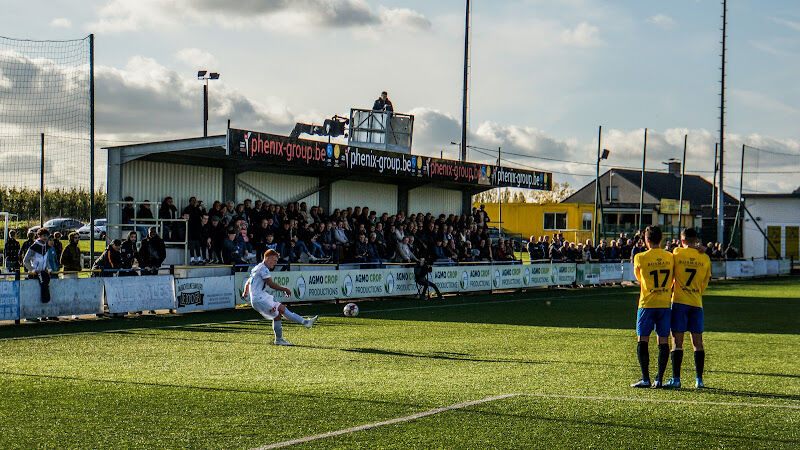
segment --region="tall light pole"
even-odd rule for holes
[[[719,178],[718,199],[717,206],[718,210],[717,223],[717,242],[724,243],[724,226],[725,222],[723,173],[724,169],[724,129],[725,107],[725,79],[726,57],[726,39],[727,17],[727,0],[723,0],[722,32],[721,73],[720,110],[720,126],[719,149]]]
[[[203,99],[204,103],[203,112],[203,137],[208,137],[208,80],[215,80],[219,79],[220,74],[215,72],[209,72],[205,70],[199,70],[197,74],[198,80],[204,81],[203,92]]]
[[[469,56],[469,34],[470,12],[470,0],[466,0],[465,29],[464,57],[463,78],[463,93],[462,98],[463,102],[462,107],[462,125],[461,150],[460,161],[466,161],[467,155],[467,149],[468,145],[467,138],[468,131],[467,127],[468,101],[468,78]]]
[[[598,203],[601,198],[600,188],[599,186],[600,164],[601,160],[607,159],[610,153],[609,149],[602,149],[602,145],[601,141],[602,137],[602,126],[600,126],[598,133],[598,151],[596,168],[595,191],[594,220],[594,245],[597,245],[599,227],[598,222]],[[602,226],[602,218],[599,222]]]

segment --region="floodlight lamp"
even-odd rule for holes
[[[608,159],[609,155],[610,155],[610,151],[607,149],[603,149],[601,157],[602,160]]]
[[[205,70],[199,70],[197,74],[197,77],[200,78],[204,77],[207,73],[207,71]]]
[[[213,72],[209,74],[210,78],[210,79],[214,80],[219,79],[220,75],[221,74]]]

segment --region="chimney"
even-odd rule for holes
[[[678,161],[670,161],[667,163],[668,167],[668,173],[675,176],[680,177],[681,173],[681,163]]]

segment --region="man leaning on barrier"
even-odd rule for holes
[[[82,269],[81,265],[82,257],[79,247],[79,235],[75,232],[71,232],[69,235],[69,243],[63,250],[60,257],[60,261],[63,268],[64,272],[80,272]],[[64,273],[61,278],[78,278],[78,273]]]
[[[49,289],[50,275],[47,269],[47,262],[46,255],[48,250],[47,241],[51,233],[45,228],[41,228],[36,232],[37,238],[29,247],[23,259],[23,264],[25,268],[29,273],[29,279],[38,279],[41,290],[41,299],[42,303],[48,303],[50,300],[50,293]]]

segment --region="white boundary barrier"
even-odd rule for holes
[[[172,275],[156,275],[152,276],[102,277],[105,287],[106,302],[110,313],[126,313],[136,311],[145,311],[169,309],[175,309],[174,279]]]
[[[173,309],[182,312],[225,309],[248,303],[240,296],[249,272],[238,272],[233,275],[175,278],[170,275],[67,279],[52,279],[50,289],[52,300],[48,303],[41,303],[39,286],[36,280],[0,281],[0,321],[30,318],[103,313],[104,299],[110,313]],[[484,264],[453,266],[435,266],[429,277],[444,293],[481,292],[541,287],[603,284],[634,280],[632,262],[617,263],[541,263],[520,265]],[[293,297],[287,298],[283,292],[270,292],[281,302],[301,302],[343,300],[363,298],[416,295],[418,291],[412,267],[392,266],[376,269],[359,269],[352,266],[340,270],[304,268],[298,271],[276,271],[272,273],[275,282],[292,289]],[[745,261],[712,262],[712,277],[749,278],[759,276],[789,274],[791,263],[786,260],[743,260]]]
[[[24,280],[20,282],[20,318],[32,318],[90,314],[98,314],[103,312],[103,281],[99,278],[88,278],[84,279],[51,279],[49,288],[51,299],[48,303],[41,303],[41,289],[38,280]]]

